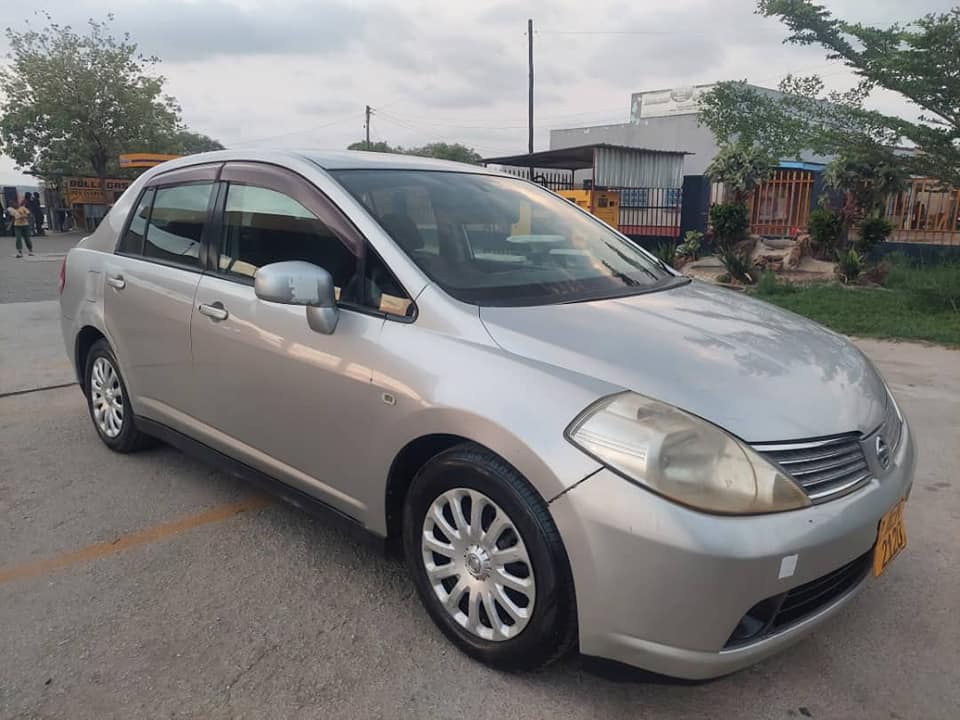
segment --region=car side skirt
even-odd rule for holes
[[[384,554],[388,553],[388,543],[386,538],[369,529],[358,521],[316,498],[273,477],[161,423],[142,416],[136,416],[136,425],[143,432],[162,441],[191,456],[231,476],[249,483],[291,505],[331,524],[362,543]]]

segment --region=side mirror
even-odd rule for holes
[[[332,335],[338,322],[338,310],[336,302],[334,281],[328,271],[318,266],[304,261],[284,261],[261,266],[254,275],[254,290],[258,299],[281,304],[306,306],[307,323],[313,331]]]

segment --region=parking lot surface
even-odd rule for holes
[[[0,399],[0,718],[846,718],[954,719],[960,716],[960,479],[960,353],[935,347],[863,341],[861,345],[881,367],[912,424],[920,448],[916,482],[906,513],[908,549],[837,618],[796,647],[758,666],[712,682],[691,685],[574,657],[536,673],[507,674],[486,668],[462,655],[440,634],[423,611],[403,566],[301,511],[276,502],[166,446],[124,457],[111,452],[98,441],[77,386],[36,390],[32,381]],[[5,346],[0,372],[18,356]],[[32,295],[21,309],[55,298]],[[32,344],[50,343],[49,334],[38,333]],[[32,347],[42,357],[52,349]]]

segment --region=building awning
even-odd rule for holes
[[[526,167],[533,166],[539,169],[579,170],[593,167],[594,162],[595,150],[599,148],[615,149],[622,152],[634,154],[638,156],[653,154],[662,155],[687,155],[692,153],[684,151],[666,151],[602,143],[596,144],[516,155],[486,158],[481,161],[485,164],[493,164],[509,166]]]

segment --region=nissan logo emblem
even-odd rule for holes
[[[887,444],[882,437],[878,435],[875,441],[875,451],[878,462],[881,468],[885,470],[889,468],[890,464],[890,452]]]

